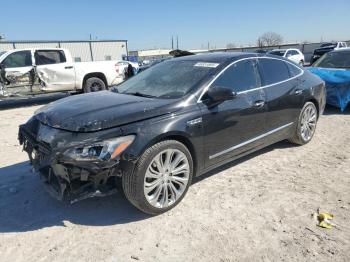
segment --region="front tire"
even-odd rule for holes
[[[99,91],[106,90],[106,86],[105,82],[101,79],[97,77],[93,77],[89,78],[85,81],[83,89],[84,93],[87,93]]]
[[[143,153],[138,162],[133,173],[123,175],[122,180],[123,190],[127,199],[136,207],[147,214],[154,215],[163,213],[175,207],[184,197],[191,183],[193,174],[193,162],[192,157],[187,147],[178,141],[174,140],[165,140],[150,147]]]
[[[298,118],[298,121],[296,129],[294,134],[292,138],[289,139],[289,141],[295,144],[302,145],[306,144],[311,141],[314,135],[316,128],[317,123],[318,115],[317,109],[314,103],[310,102],[307,102],[302,109],[300,114]]]

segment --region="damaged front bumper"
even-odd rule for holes
[[[108,161],[78,161],[68,160],[63,157],[62,149],[52,148],[50,144],[37,139],[37,133],[39,128],[29,128],[25,125],[21,125],[19,131],[19,142],[23,146],[23,150],[27,152],[31,163],[33,167],[33,171],[38,174],[43,182],[47,191],[55,198],[62,201],[76,202],[83,199],[96,196],[104,196],[112,194],[116,192],[118,177],[121,177],[123,173],[133,168],[133,163],[126,161],[121,161],[119,159]]]

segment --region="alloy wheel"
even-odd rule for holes
[[[171,206],[179,200],[185,191],[190,178],[190,167],[189,162],[185,154],[179,150],[175,149],[166,149],[155,156],[152,160],[147,169],[144,179],[144,194],[149,204],[157,208],[165,208]]]
[[[301,136],[304,141],[310,141],[314,134],[316,128],[317,116],[317,111],[314,105],[313,104],[309,104],[304,110],[301,120]]]

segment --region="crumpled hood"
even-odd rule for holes
[[[178,109],[176,101],[165,99],[159,99],[147,98],[130,95],[125,95],[107,91],[100,91],[100,92],[78,95],[62,99],[49,104],[37,111],[34,117],[44,124],[52,127],[75,132],[91,132],[119,126],[130,123],[174,112]]]

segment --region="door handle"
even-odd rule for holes
[[[263,107],[265,103],[265,102],[261,100],[257,100],[259,101],[255,101],[253,105],[255,106],[253,107],[258,107],[256,108]]]
[[[66,66],[65,69],[72,69],[74,67],[72,66]]]
[[[299,95],[303,93],[303,90],[301,89],[297,89],[297,91],[296,89],[294,93],[297,95]]]

